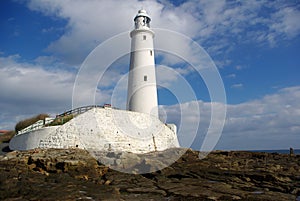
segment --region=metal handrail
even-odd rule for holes
[[[81,114],[91,109],[99,107],[104,108],[104,106],[95,105],[91,105],[89,106],[84,106],[70,110],[66,112],[62,113],[58,115],[55,116],[57,117],[55,118],[62,117],[73,114]]]

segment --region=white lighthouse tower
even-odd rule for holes
[[[158,117],[158,110],[157,91],[156,82],[155,65],[153,45],[154,32],[150,28],[150,23],[151,19],[144,9],[138,11],[138,14],[134,17],[135,26],[134,30],[130,34],[131,39],[132,37],[131,44],[130,67],[128,82],[127,106],[127,110],[148,114],[153,116]]]

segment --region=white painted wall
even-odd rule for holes
[[[39,147],[40,141],[47,138],[48,137],[50,133],[54,132],[59,126],[52,126],[50,127],[44,127],[37,130],[34,130],[30,132],[19,134],[15,136],[10,140],[9,147],[12,150],[26,150],[33,149]]]
[[[179,145],[176,134],[167,126],[158,119],[147,114],[140,113],[122,110],[118,110],[107,108],[94,108],[78,116],[61,126],[48,127],[35,131],[15,136],[11,141],[10,148],[14,150],[22,150],[31,149],[39,147],[44,148],[67,148],[76,147],[91,150],[118,151],[123,151],[137,153],[145,153],[157,150],[164,150],[173,147],[179,147]]]

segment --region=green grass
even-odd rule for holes
[[[74,116],[72,113],[71,115],[67,115],[63,117],[59,117],[57,118],[52,122],[48,125],[46,126],[51,126],[62,125],[66,123],[75,117]]]

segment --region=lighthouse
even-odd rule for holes
[[[81,148],[86,150],[106,152],[114,152],[147,153],[155,151],[160,151],[171,148],[180,147],[177,136],[177,129],[175,124],[171,124],[163,123],[158,117],[158,107],[154,56],[153,43],[154,33],[150,28],[150,18],[145,10],[140,10],[134,19],[135,25],[134,30],[130,32],[131,40],[131,48],[130,67],[128,85],[127,110],[116,109],[109,107],[100,107],[93,105],[74,109],[57,116],[50,121],[61,122],[67,114],[76,117],[68,121],[61,125],[52,125],[42,120],[38,121],[17,133],[10,141],[9,146],[11,150],[26,150],[38,148]],[[110,158],[106,160],[111,162],[107,165],[116,164],[117,159]],[[125,169],[121,159],[119,165],[123,171]],[[99,55],[95,55],[97,59]],[[104,164],[106,162],[100,161]]]
[[[130,32],[131,42],[131,46],[130,65],[128,81],[127,108],[127,110],[132,111],[149,114],[153,116],[158,117],[158,112],[157,89],[156,84],[155,63],[153,46],[154,32],[150,28],[150,24],[151,18],[144,9],[138,11],[138,13],[134,19],[135,28]]]

